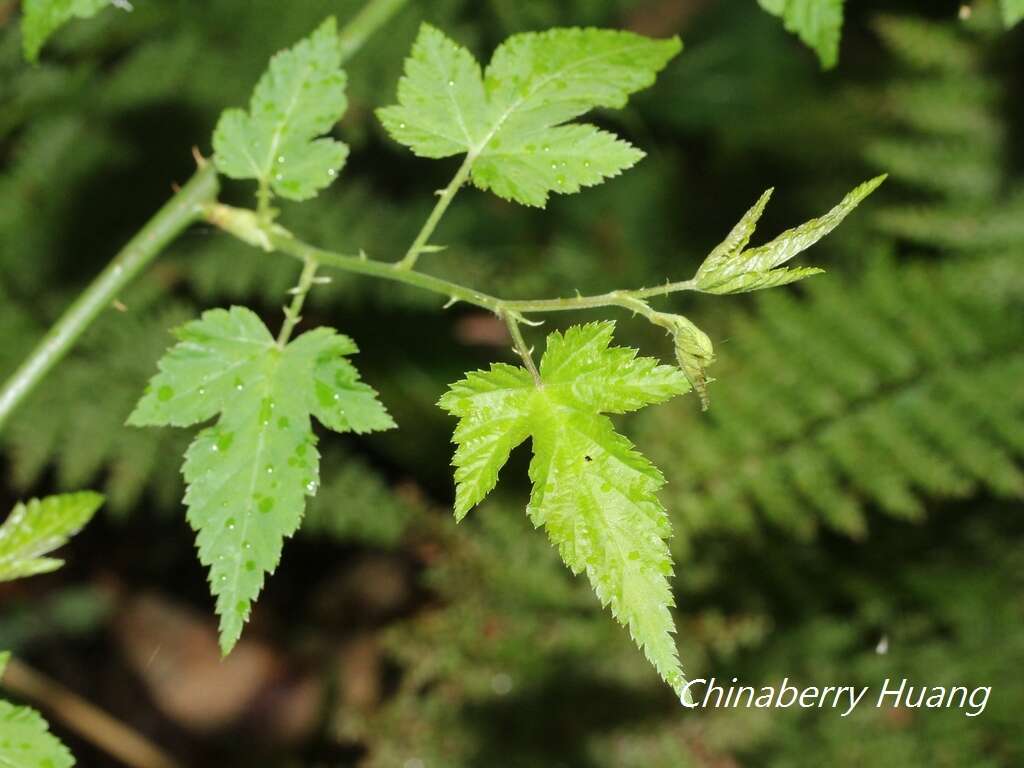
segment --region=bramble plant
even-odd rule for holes
[[[0,423],[47,373],[116,293],[190,223],[204,221],[265,252],[288,255],[301,263],[301,273],[276,334],[248,308],[213,309],[183,326],[129,419],[130,425],[187,427],[217,420],[199,431],[185,455],[186,506],[220,617],[220,644],[225,655],[235,645],[266,578],[280,561],[283,544],[301,525],[305,503],[319,488],[319,456],[313,418],[332,431],[363,433],[396,428],[385,407],[348,358],[358,352],[355,341],[328,327],[296,334],[307,297],[329,268],[405,284],[490,311],[505,323],[521,365],[497,363],[450,386],[438,405],[459,420],[453,434],[457,520],[492,491],[511,451],[529,437],[534,452],[528,473],[534,487],[526,510],[535,527],[543,527],[573,574],[585,573],[600,601],[627,629],[662,678],[681,697],[685,681],[673,636],[669,519],[657,496],[663,475],[614,427],[609,415],[631,412],[694,390],[706,408],[713,343],[688,317],[654,309],[652,301],[681,292],[732,294],[782,286],[822,271],[786,265],[834,229],[885,178],[880,176],[855,188],[831,210],[757,247],[748,247],[771,190],[756,202],[692,277],[654,286],[561,298],[505,299],[417,270],[420,259],[443,248],[432,237],[460,190],[468,184],[517,204],[543,208],[552,194],[573,194],[621,174],[643,159],[644,152],[613,133],[577,119],[596,109],[623,109],[631,95],[648,87],[683,47],[678,39],[655,40],[626,31],[569,28],[513,35],[499,46],[485,68],[466,49],[429,24],[422,26],[398,86],[397,103],[376,112],[391,138],[425,159],[461,158],[457,170],[404,255],[392,261],[338,253],[308,244],[278,223],[276,200],[307,201],[338,178],[349,152],[345,144],[329,135],[346,109],[344,62],[400,4],[400,0],[373,0],[340,34],[332,17],[305,39],[275,56],[254,89],[248,109],[226,109],[214,130],[212,162],[197,154],[198,171],[70,308],[0,393]],[[550,333],[538,365],[522,330],[547,312],[621,308],[663,329],[672,339],[676,366],[613,344],[615,321],[605,320]],[[74,15],[86,15],[114,2],[26,3],[26,56],[34,56],[55,24]],[[256,182],[255,208],[240,208],[218,202],[218,175]],[[49,6],[48,21],[33,16]]]

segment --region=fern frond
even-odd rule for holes
[[[923,514],[925,497],[964,497],[982,487],[997,496],[1024,497],[1024,391],[1019,384],[1024,374],[1024,316],[985,299],[964,296],[954,271],[895,266],[884,260],[871,267],[858,284],[818,283],[810,288],[806,302],[784,292],[768,292],[759,302],[757,315],[738,318],[729,342],[720,346],[720,382],[713,387],[714,406],[704,418],[676,404],[674,420],[662,413],[641,422],[644,443],[656,445],[656,461],[666,467],[671,509],[683,518],[683,530],[755,525],[755,514],[805,536],[821,523],[855,536],[865,532],[865,507],[876,506],[897,517],[916,518]]]
[[[876,227],[885,234],[917,244],[944,249],[978,251],[1000,247],[1024,240],[1024,194],[1001,199],[1007,183],[1006,145],[998,106],[1002,93],[999,83],[983,71],[985,48],[964,29],[914,18],[884,17],[876,26],[889,52],[910,69],[886,89],[879,106],[890,122],[865,148],[865,159],[912,192],[917,201],[880,208],[875,215]]]
[[[973,71],[979,62],[978,50],[951,24],[939,24],[920,17],[886,15],[877,19],[875,28],[889,50],[907,66],[920,71],[937,70],[960,73]]]
[[[92,126],[84,117],[59,114],[41,118],[13,143],[12,161],[0,178],[0,269],[4,283],[23,293],[38,292],[53,279],[59,267],[51,256],[59,243],[62,223],[68,214],[70,203],[67,195],[48,195],[45,191],[53,178],[59,178],[67,188],[83,183],[101,162],[111,165],[110,157],[118,158],[117,145],[105,128]],[[35,266],[31,269],[24,268],[30,258]]]
[[[921,245],[972,253],[982,252],[1011,247],[1019,248],[1024,241],[1024,188],[998,201],[986,201],[971,205],[948,203],[891,205],[879,211],[875,217],[875,225],[883,233]]]
[[[900,137],[886,137],[873,140],[866,145],[865,158],[875,166],[886,169],[893,176],[924,191],[936,193],[951,199],[985,199],[997,191],[1004,175],[999,161],[999,147],[972,140],[933,140],[907,139]]]

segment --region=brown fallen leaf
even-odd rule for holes
[[[208,732],[236,725],[259,727],[261,732],[273,739],[291,739],[314,728],[318,714],[320,690],[315,680],[291,674],[283,658],[265,643],[243,638],[229,656],[222,659],[214,620],[156,594],[145,593],[124,598],[113,624],[115,637],[128,662],[144,683],[156,707],[166,716],[191,731]]]

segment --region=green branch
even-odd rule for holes
[[[503,318],[511,317],[520,322],[526,314],[614,307],[635,309],[636,303],[645,299],[679,292],[700,290],[693,280],[670,282],[657,287],[613,291],[603,294],[545,299],[515,300],[504,299],[463,285],[401,266],[401,262],[388,262],[369,259],[365,254],[346,255],[319,248],[302,241],[280,226],[263,224],[252,210],[236,208],[218,203],[205,206],[205,217],[208,222],[241,240],[252,245],[291,256],[305,263],[310,261],[342,271],[413,286],[445,297],[450,303],[462,302],[486,309]]]
[[[128,243],[50,329],[29,356],[0,389],[0,428],[22,401],[66,354],[101,311],[109,306],[132,280],[178,235],[192,223],[201,218],[204,206],[217,198],[218,182],[213,165],[203,164],[191,178]]]

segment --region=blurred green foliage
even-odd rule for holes
[[[758,4],[663,0],[439,0],[411,4],[350,63],[350,109],[336,132],[353,150],[340,182],[310,203],[283,206],[283,222],[315,244],[392,259],[402,253],[454,167],[418,160],[387,140],[371,111],[389,102],[418,23],[426,19],[483,54],[512,31],[594,23],[683,38],[687,49],[628,110],[599,118],[650,155],[625,176],[537,213],[467,190],[437,233],[450,246],[425,268],[512,298],[590,292],[686,278],[767,185],[778,191],[759,228],[764,239],[813,214],[872,172],[889,171],[891,181],[814,254],[829,274],[761,298],[674,298],[665,309],[685,311],[718,342],[708,414],[690,397],[637,418],[629,426],[670,480],[662,496],[674,523],[680,653],[687,673],[772,685],[785,676],[808,684],[877,684],[887,676],[994,686],[986,713],[861,709],[848,719],[829,709],[682,711],[625,636],[524,519],[526,456],[516,453],[496,498],[459,527],[451,520],[450,421],[433,403],[464,371],[514,357],[488,316],[458,307],[441,312],[434,297],[343,275],[312,293],[308,322],[334,325],[360,342],[363,376],[379,390],[401,429],[371,438],[325,437],[323,483],[308,522],[258,609],[253,632],[329,678],[332,646],[352,632],[368,632],[385,659],[379,697],[360,705],[327,694],[322,726],[307,742],[273,751],[280,765],[637,767],[739,765],[1013,766],[1024,762],[1021,730],[1024,591],[1020,553],[1024,415],[1022,338],[1024,221],[1023,29],[1003,32],[996,2],[974,2],[969,19],[956,20],[954,7],[919,1],[847,3],[841,63],[827,74]],[[37,66],[22,63],[17,15],[0,15],[0,370],[7,372],[83,285],[191,171],[191,145],[206,153],[219,110],[244,101],[271,53],[305,35],[330,13],[347,19],[359,2],[177,1],[71,23],[48,43]],[[107,491],[110,517],[69,547],[63,580],[89,581],[113,572],[207,607],[180,501],[181,435],[121,427],[174,326],[206,308],[240,301],[276,316],[299,268],[198,227],[184,236],[99,322],[0,436],[9,498],[91,486]],[[30,622],[22,608],[33,593],[4,597],[0,630],[45,665],[86,670],[92,653],[111,657],[100,626],[113,606],[58,591]],[[306,600],[367,549],[383,553],[415,576],[405,608],[378,616],[354,607],[323,628]],[[191,766],[265,764],[267,749],[243,740],[186,734],[124,704],[113,688],[81,671],[78,680],[104,705],[149,729]],[[664,335],[620,314],[618,341],[672,359]],[[531,339],[570,322],[595,317],[552,318]]]

